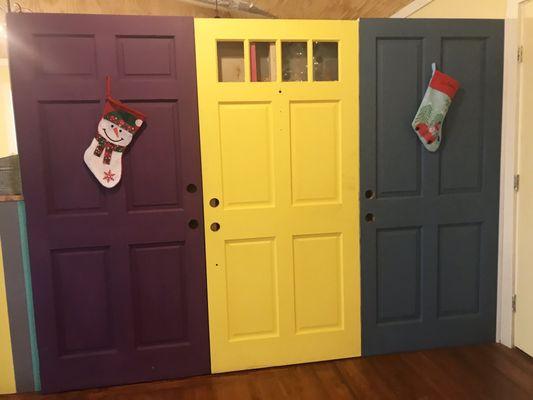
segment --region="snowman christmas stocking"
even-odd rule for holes
[[[122,156],[124,151],[144,122],[145,116],[139,112],[129,107],[110,96],[110,83],[109,78],[106,78],[106,100],[102,117],[99,122],[97,132],[90,145],[84,153],[84,160],[87,166],[102,185],[107,188],[111,188],[118,184],[121,178],[122,172]]]
[[[412,127],[427,150],[434,152],[439,148],[442,136],[442,124],[454,97],[460,85],[456,80],[445,74],[437,70],[434,62],[432,65],[433,73],[428,87],[419,109],[412,123]]]

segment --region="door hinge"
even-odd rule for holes
[[[522,45],[521,44],[518,48],[517,57],[518,62],[521,63],[523,62],[523,55],[524,49]]]
[[[515,293],[512,297],[512,311],[515,312],[516,312],[516,299],[517,297]]]
[[[517,174],[515,175],[514,176],[514,181],[513,188],[514,186],[514,191],[517,192],[519,191],[520,181],[520,176],[521,175]]]

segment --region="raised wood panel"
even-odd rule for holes
[[[110,300],[108,248],[103,247],[99,248],[82,248],[51,251],[53,283],[55,290],[56,327],[58,336],[58,352],[61,357],[72,356],[80,353],[84,354],[111,350],[114,342],[113,333],[113,314]]]
[[[181,167],[180,150],[181,141],[179,123],[178,100],[171,100],[140,101],[128,102],[132,107],[150,116],[150,120],[136,138],[134,143],[136,151],[129,154],[129,161],[126,165],[128,171],[124,178],[127,183],[127,201],[129,210],[161,208],[169,208],[176,209],[182,206],[182,184],[180,174]],[[145,162],[148,157],[150,162]]]
[[[219,104],[221,167],[225,207],[234,209],[274,207],[274,174],[272,108],[270,102],[240,102],[238,103],[225,103]]]
[[[375,113],[376,139],[376,185],[378,197],[396,197],[419,196],[421,192],[422,169],[421,164],[421,146],[410,125],[405,123],[405,116],[411,116],[419,103],[423,76],[423,71],[421,67],[423,54],[423,39],[417,38],[382,38],[377,40],[376,77],[375,85],[377,106]],[[391,91],[402,94],[401,102],[390,95]]]
[[[125,78],[150,78],[152,79],[156,77],[171,78],[175,70],[175,45],[173,37],[135,36],[118,36],[117,41],[119,76]],[[150,59],[150,63],[145,61]]]
[[[251,340],[278,336],[279,315],[277,270],[275,238],[259,238],[253,239],[227,241],[225,245],[226,259],[227,293],[228,337],[229,341]]]
[[[290,119],[291,159],[292,205],[310,205],[340,203],[341,199],[341,136],[339,108],[338,101],[296,101],[289,104]],[[321,168],[312,168],[319,159]]]
[[[70,212],[85,212],[102,211],[105,202],[102,190],[95,183],[95,179],[87,169],[78,168],[81,155],[89,142],[97,123],[101,105],[98,100],[83,101],[74,100],[70,101],[42,101],[38,103],[38,111],[43,135],[36,139],[41,141],[43,160],[43,175],[46,182],[46,198],[48,209],[51,214]],[[88,127],[80,130],[81,135],[73,134],[79,127]],[[79,135],[86,137],[85,142],[79,139]]]
[[[438,317],[446,317],[477,313],[479,309],[480,269],[480,248],[482,241],[482,228],[480,223],[471,223],[456,225],[444,225],[439,227],[438,240]]]
[[[186,285],[184,271],[183,243],[168,243],[130,246],[130,250],[135,316],[136,345],[141,349],[155,346],[162,347],[183,345],[187,338],[187,306]]]
[[[421,271],[421,230],[418,226],[411,228],[389,229],[378,230],[376,239],[377,249],[377,318],[378,324],[385,323],[418,319],[420,315]]]
[[[454,100],[454,110],[444,122],[445,136],[443,146],[446,146],[446,151],[441,153],[440,172],[440,194],[479,192],[482,190],[483,164],[483,142],[486,129],[485,122],[482,116],[486,114],[485,106],[486,102],[486,90],[485,86],[487,66],[487,47],[486,38],[442,38],[442,68],[462,84]],[[451,166],[461,164],[461,169],[455,169]]]
[[[94,78],[96,73],[96,62],[95,39],[94,35],[52,35],[34,35],[35,44],[38,53],[36,57],[35,56],[37,73],[45,75],[51,75],[59,77],[57,78],[68,76],[69,78],[78,77]]]
[[[343,303],[343,290],[342,235],[335,233],[334,234],[298,235],[293,237],[294,291],[295,291],[294,300],[296,334],[320,333],[322,332],[343,329],[343,318],[344,314]]]

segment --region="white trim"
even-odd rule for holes
[[[529,0],[508,0],[505,27],[504,74],[502,123],[501,183],[500,192],[500,236],[499,241],[498,282],[497,332],[496,337],[497,341],[509,347],[513,346],[514,315],[512,309],[512,297],[515,291],[515,273],[516,197],[513,186],[514,176],[517,172],[518,148],[518,120],[519,92],[519,68],[517,58],[517,52],[520,40],[519,13],[520,4]]]
[[[390,18],[406,18],[410,16],[433,1],[435,0],[414,0],[391,16]]]

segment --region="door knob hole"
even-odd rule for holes
[[[215,222],[210,225],[210,229],[215,232],[219,230],[220,228],[220,224]]]
[[[373,190],[366,190],[365,193],[365,198],[368,199],[373,199],[375,197],[374,192]]]
[[[188,184],[187,187],[187,191],[190,193],[195,193],[197,190],[197,186],[194,184]]]
[[[199,225],[198,221],[195,219],[191,219],[188,224],[189,228],[194,229],[196,229]]]
[[[367,213],[365,216],[365,221],[369,223],[371,223],[375,221],[375,217],[373,213]]]
[[[210,206],[214,208],[218,206],[220,203],[218,199],[216,198],[212,198],[209,202]]]

